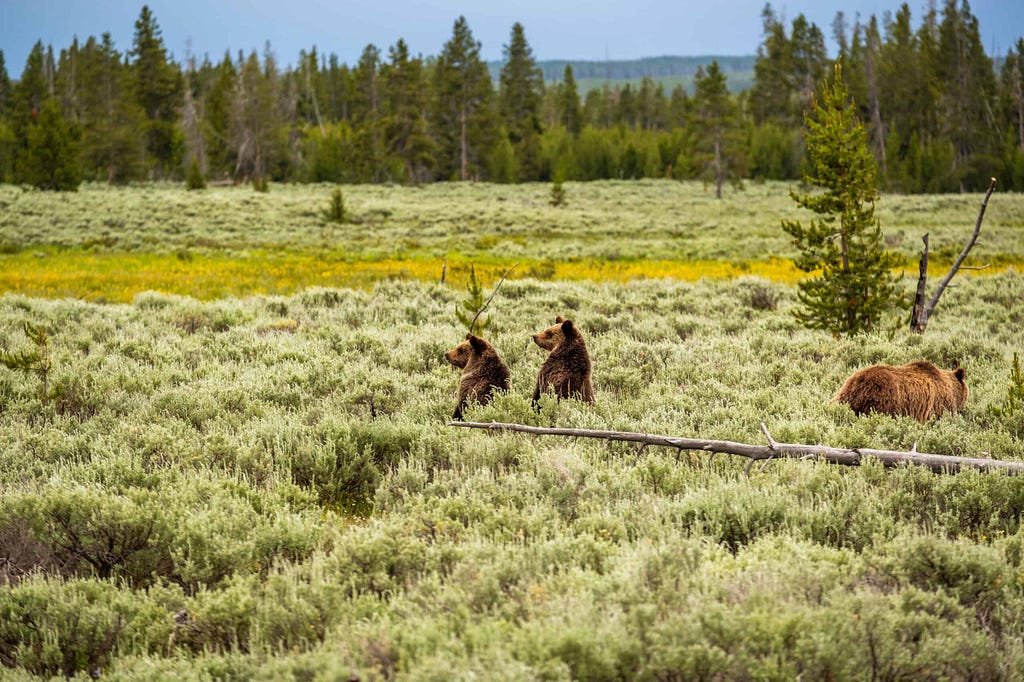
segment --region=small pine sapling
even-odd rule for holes
[[[49,390],[48,381],[51,364],[49,353],[49,338],[44,328],[25,322],[23,328],[26,335],[34,345],[34,349],[15,352],[0,348],[0,364],[12,370],[24,372],[28,374],[36,374],[40,380],[39,398],[44,407],[48,404],[49,396]]]
[[[483,289],[482,285],[475,275],[475,269],[471,264],[469,279],[467,283],[467,298],[457,305],[455,311],[457,319],[466,326],[470,334],[480,334],[492,324],[490,318],[481,316],[489,305],[507,277],[516,266],[510,267],[502,276],[491,295],[485,301],[483,297]]]
[[[469,333],[480,334],[492,324],[490,318],[481,315],[486,306],[482,286],[475,273],[475,269],[471,264],[467,288],[468,295],[455,309],[456,316],[460,323],[467,326]]]
[[[348,212],[345,203],[343,194],[341,188],[335,188],[331,195],[328,207],[324,214],[324,218],[329,222],[339,223],[339,224],[348,222]]]
[[[555,179],[552,185],[551,192],[550,205],[556,207],[565,206],[567,202],[566,197],[566,192],[561,179]]]
[[[1008,387],[1006,399],[1001,407],[990,406],[990,411],[997,416],[1010,416],[1014,414],[1019,410],[1024,412],[1024,375],[1018,354],[1015,351],[1011,365],[1010,380]]]
[[[206,188],[206,181],[197,159],[193,158],[189,166],[188,172],[186,180],[186,185],[188,190],[201,190]]]

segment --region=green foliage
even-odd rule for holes
[[[77,155],[77,143],[74,128],[62,117],[57,100],[50,99],[43,104],[36,120],[27,126],[25,148],[17,161],[17,175],[20,181],[45,190],[76,191],[82,180]]]
[[[491,319],[482,314],[487,301],[484,294],[483,286],[476,275],[474,266],[470,265],[469,277],[466,285],[467,297],[459,303],[455,310],[456,317],[461,324],[466,326],[469,332],[479,335],[491,326]]]
[[[802,253],[794,262],[801,271],[821,274],[800,283],[799,300],[804,308],[795,312],[798,320],[810,327],[848,335],[870,331],[878,326],[882,316],[901,302],[893,270],[902,260],[886,249],[878,222],[874,216],[874,204],[878,195],[875,182],[876,164],[866,147],[866,133],[850,105],[841,67],[837,61],[833,80],[823,86],[820,100],[806,116],[806,141],[812,169],[805,179],[807,183],[825,189],[824,193],[799,195],[791,190],[791,198],[800,206],[821,215],[806,227],[795,221],[783,220],[782,227]]]
[[[33,350],[11,351],[5,348],[0,348],[0,364],[12,370],[32,374],[36,374],[40,382],[38,394],[40,401],[45,408],[50,400],[49,381],[49,375],[52,368],[50,353],[49,336],[44,327],[35,325],[26,321],[22,326],[24,333],[35,347]]]
[[[186,186],[188,190],[201,190],[206,188],[206,180],[197,159],[193,158],[189,166],[186,182]]]
[[[1008,427],[1013,428],[1018,432],[1024,431],[1024,375],[1018,354],[1014,352],[1010,370],[1010,379],[1002,405],[989,405],[989,410],[995,417],[1000,418]]]
[[[562,181],[556,178],[553,182],[551,188],[550,205],[557,207],[565,206],[567,202],[566,197],[566,192]]]
[[[324,212],[324,219],[330,222],[341,224],[348,222],[349,216],[345,203],[343,193],[341,187],[336,187],[331,194],[329,204],[327,208]]]

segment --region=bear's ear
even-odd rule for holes
[[[482,352],[486,347],[486,342],[480,337],[474,335],[470,333],[467,337],[473,350],[478,352]]]
[[[556,324],[560,324],[564,321],[562,317],[559,315],[560,316],[556,316],[555,321]]]
[[[959,382],[963,383],[965,378],[965,370],[961,367],[957,367],[954,371],[954,375]]]
[[[574,328],[572,320],[562,320],[561,323],[562,332],[567,335],[571,333]]]

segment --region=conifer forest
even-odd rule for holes
[[[73,187],[81,180],[120,183],[189,177],[246,182],[416,183],[470,179],[493,182],[660,178],[693,179],[723,173],[729,178],[800,180],[803,168],[802,115],[836,59],[842,60],[856,110],[868,131],[871,150],[880,166],[879,189],[907,194],[984,190],[991,175],[998,176],[1003,190],[1024,187],[1024,38],[1004,54],[986,54],[968,2],[949,0],[917,17],[906,3],[895,11],[852,21],[838,11],[831,28],[839,54],[826,54],[823,30],[800,15],[787,24],[766,4],[749,88],[734,94],[719,63],[704,64],[687,87],[657,81],[666,61],[654,59],[640,81],[610,81],[582,91],[569,61],[554,79],[545,78],[521,24],[513,24],[501,64],[490,70],[465,18],[455,19],[450,39],[430,55],[413,55],[399,35],[389,47],[366,45],[357,64],[341,64],[335,54],[313,48],[288,57],[285,69],[269,43],[262,54],[187,55],[173,62],[162,37],[157,18],[144,6],[136,22],[131,46],[115,46],[108,33],[61,46],[36,44],[24,65],[6,65],[0,52],[0,180],[46,187]],[[717,161],[707,129],[721,130]],[[592,76],[593,64],[579,64],[580,71]]]

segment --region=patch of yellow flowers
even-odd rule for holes
[[[793,284],[805,277],[789,260],[775,259],[746,262],[656,260],[610,261],[591,259],[560,261],[549,260],[481,261],[467,257],[364,260],[349,261],[309,252],[252,252],[225,254],[195,254],[99,253],[79,251],[28,251],[0,256],[0,294],[10,292],[44,298],[71,298],[114,303],[131,302],[141,291],[156,291],[204,300],[262,294],[289,295],[311,286],[370,289],[378,282],[390,279],[440,281],[443,271],[448,284],[462,287],[468,279],[471,264],[482,281],[495,281],[515,264],[509,279],[530,277],[551,280],[622,282],[640,279],[671,279],[694,282],[702,278],[760,277],[776,282]],[[1009,263],[983,271],[989,274],[1024,264]],[[948,266],[933,263],[933,271],[942,274]]]

